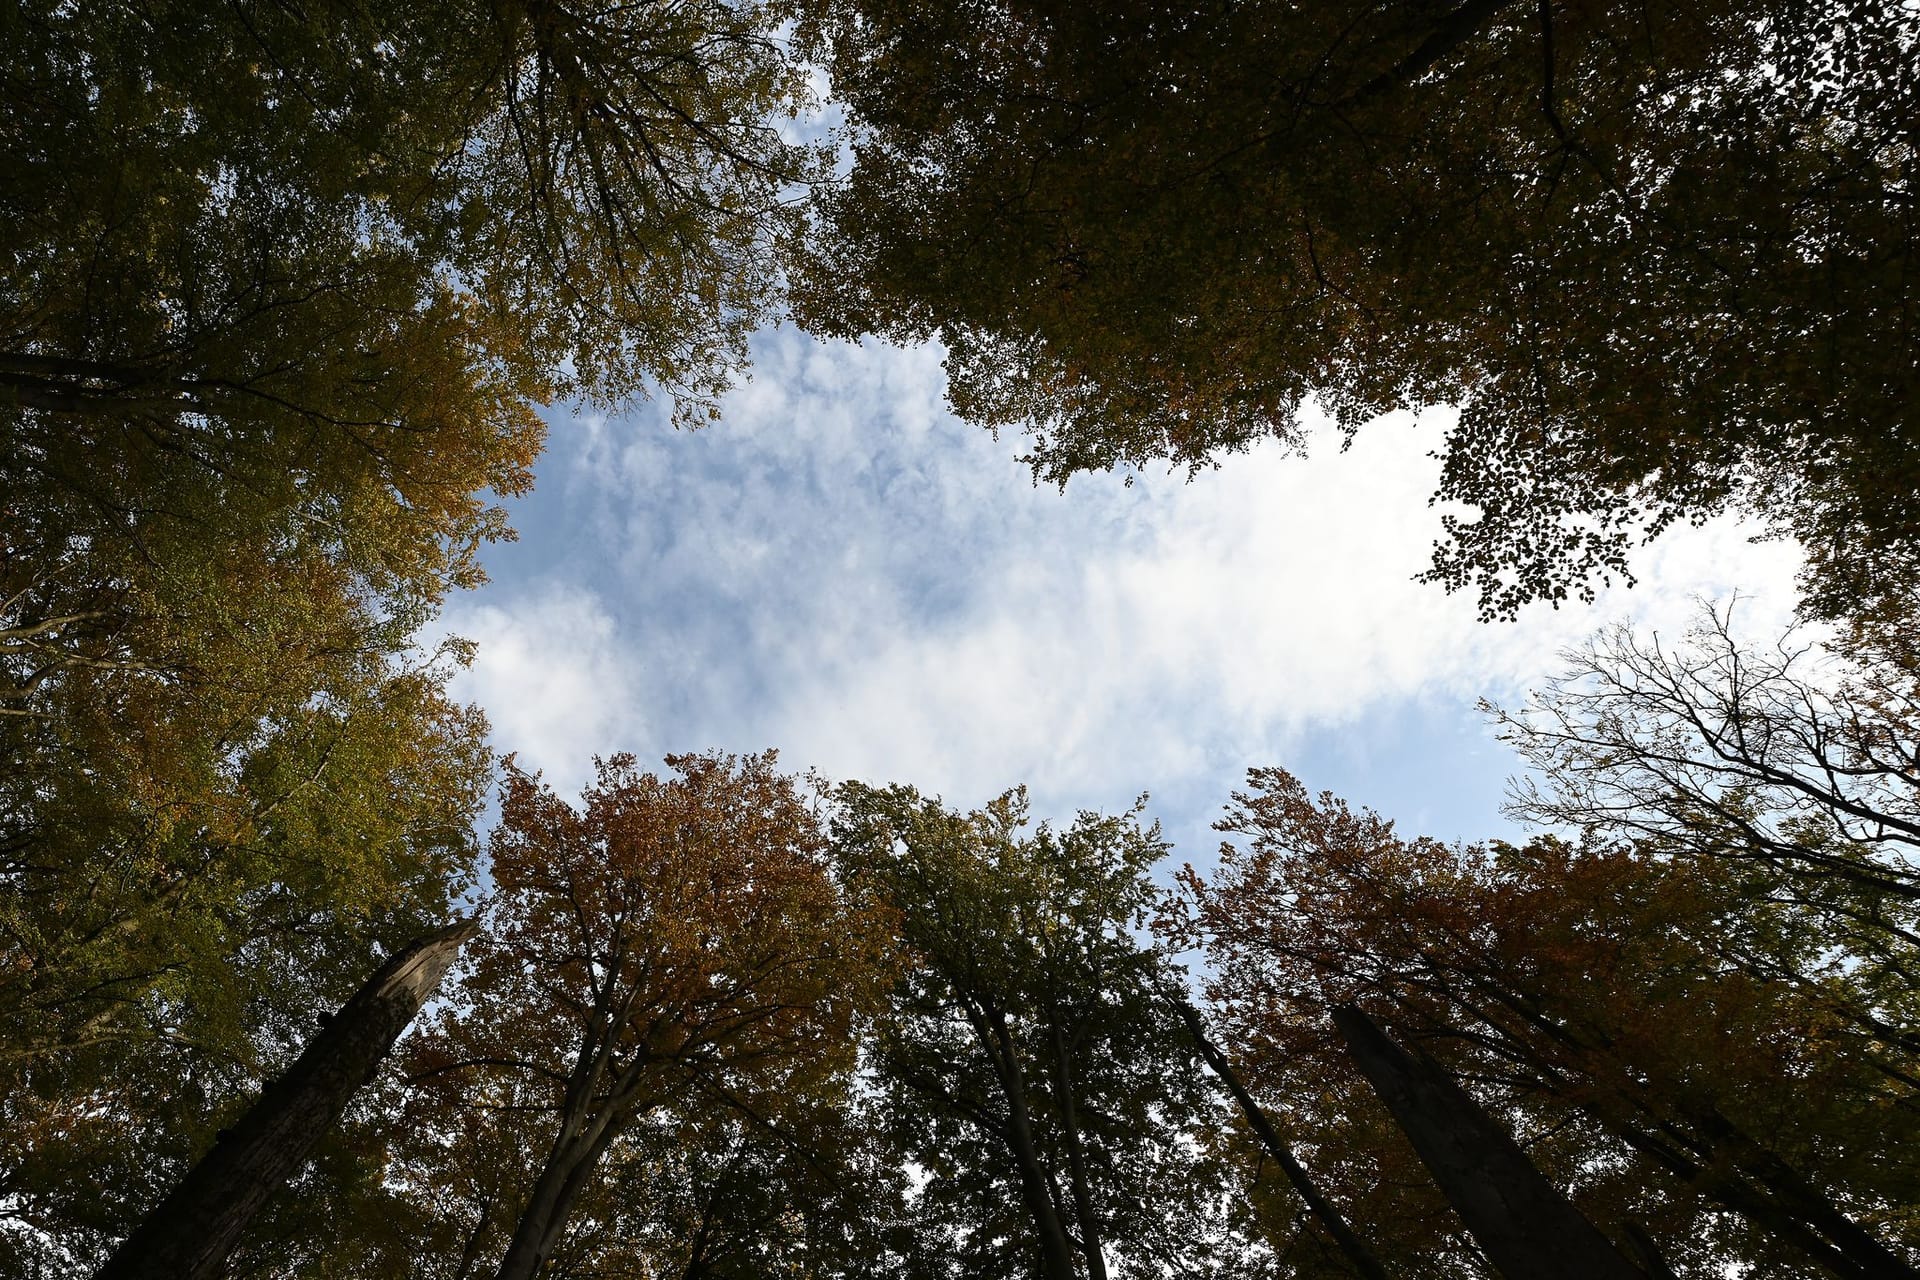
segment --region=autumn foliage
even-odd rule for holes
[[[1570,1201],[1647,1274],[1909,1280],[1920,1274],[1920,345],[1914,332],[1920,13],[1909,0],[1238,5],[1196,0],[486,0],[19,1],[0,11],[0,1273],[88,1274],[302,1048],[383,955],[472,911],[483,930],[410,1041],[253,1221],[229,1271],[241,1277],[905,1277],[916,1280],[1486,1276],[1501,1265],[1453,1210],[1353,1050],[1361,1026],[1496,1135],[1532,1187]],[[612,409],[657,394],[681,427],[715,418],[756,330],[786,311],[817,335],[941,341],[955,410],[1029,435],[1037,479],[1160,463],[1191,472],[1260,443],[1303,449],[1322,414],[1348,436],[1389,411],[1436,411],[1442,532],[1426,575],[1500,617],[1631,577],[1633,545],[1675,524],[1741,512],[1806,551],[1804,615],[1833,626],[1753,650],[1718,609],[1679,642],[1608,631],[1520,710],[1487,709],[1527,766],[1512,811],[1547,834],[1445,846],[1262,768],[1228,809],[1219,863],[1156,881],[1166,844],[1140,811],[1033,824],[1021,790],[969,810],[909,788],[783,775],[772,754],[602,758],[577,804],[495,750],[483,713],[455,696],[468,642],[424,639],[451,593],[480,585],[559,402]],[[844,127],[807,120],[822,71]]]
[[[603,759],[576,809],[533,776],[509,767],[491,852],[492,892],[468,970],[450,1004],[411,1053],[410,1077],[431,1087],[451,1115],[472,1107],[539,1117],[520,1151],[530,1163],[510,1173],[511,1209],[471,1227],[478,1237],[496,1225],[506,1238],[501,1275],[532,1275],[562,1242],[571,1210],[595,1189],[603,1163],[618,1166],[628,1132],[669,1118],[693,1131],[725,1112],[774,1128],[852,1070],[855,1028],[887,977],[892,935],[886,913],[847,902],[828,870],[823,832],[799,781],[777,773],[766,757],[672,756],[669,778],[640,772],[629,755]]]
[[[1215,875],[1185,874],[1194,928],[1217,968],[1208,988],[1248,1071],[1278,1098],[1344,1097],[1332,1111],[1309,1105],[1295,1113],[1304,1139],[1370,1215],[1400,1222],[1406,1254],[1463,1263],[1464,1245],[1434,1238],[1417,1204],[1387,1205],[1398,1144],[1382,1141],[1370,1100],[1352,1090],[1344,1052],[1325,1017],[1334,1004],[1359,1004],[1488,1098],[1595,1221],[1617,1231],[1631,1222],[1654,1232],[1676,1266],[1732,1253],[1764,1266],[1797,1266],[1812,1257],[1842,1274],[1881,1265],[1915,1245],[1918,1166],[1901,1155],[1916,1123],[1913,1050],[1884,1043],[1840,1011],[1842,1001],[1873,1002],[1851,986],[1857,965],[1831,951],[1815,917],[1768,892],[1782,883],[1726,864],[1681,860],[1627,842],[1535,840],[1523,845],[1451,846],[1396,837],[1387,821],[1306,790],[1281,770],[1258,770],[1221,827],[1245,841],[1226,849]]]

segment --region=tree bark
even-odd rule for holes
[[[616,1029],[628,1015],[626,1004],[614,1010],[599,1004],[594,1025],[585,1035],[560,1108],[560,1124],[546,1161],[519,1216],[495,1280],[528,1280],[539,1272],[561,1240],[573,1208],[613,1141],[629,1126],[638,1107],[645,1072],[654,1059],[640,1051],[623,1067],[616,1066],[612,1047]]]
[[[263,1089],[258,1100],[133,1231],[96,1276],[96,1280],[203,1280],[216,1276],[263,1204],[305,1161],[315,1144],[336,1122],[355,1093],[367,1083],[400,1034],[431,995],[476,926],[466,921],[418,940],[388,960],[313,1039],[295,1063]]]
[[[1648,1273],[1632,1262],[1540,1173],[1516,1141],[1441,1068],[1400,1048],[1360,1009],[1349,1005],[1335,1007],[1332,1015],[1354,1061],[1388,1109],[1495,1268],[1507,1280],[1649,1280]]]
[[[588,1133],[561,1133],[529,1197],[497,1274],[497,1280],[530,1280],[551,1255],[563,1235],[571,1209],[617,1131],[608,1116],[596,1117]]]
[[[1180,998],[1175,1004],[1205,1063],[1228,1088],[1258,1140],[1279,1165],[1288,1180],[1302,1198],[1316,1221],[1331,1236],[1357,1274],[1367,1280],[1390,1280],[1387,1271],[1331,1202],[1327,1199],[1275,1129],[1221,1051],[1209,1040],[1198,1014],[1186,1000]]]
[[[1051,1029],[1058,1064],[1061,1113],[1069,1160],[1072,1195],[1081,1236],[1082,1251],[1087,1260],[1089,1280],[1108,1280],[1100,1234],[1091,1198],[1082,1147],[1072,1075],[1071,1058],[1065,1035],[1057,1023]]]
[[[1004,1015],[997,1011],[975,1013],[968,1011],[976,1033],[993,1064],[1009,1109],[1005,1135],[1020,1173],[1021,1186],[1040,1238],[1043,1273],[1050,1280],[1075,1280],[1072,1252],[1035,1144],[1023,1075]]]

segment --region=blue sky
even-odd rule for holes
[[[1444,415],[1376,422],[1343,454],[1327,436],[1303,459],[1260,448],[1201,475],[1088,476],[1060,491],[1033,486],[1016,441],[961,424],[945,412],[939,350],[817,342],[788,328],[759,335],[752,378],[727,398],[722,421],[693,434],[672,431],[658,403],[610,417],[556,410],[534,493],[511,508],[522,539],[488,553],[491,585],[453,601],[442,625],[479,643],[479,657],[458,688],[488,709],[499,745],[571,790],[595,753],[779,749],[784,764],[842,778],[908,782],[969,807],[1024,781],[1042,818],[1125,806],[1144,791],[1182,859],[1207,860],[1216,841],[1207,828],[1250,765],[1275,764],[1398,820],[1403,831],[1457,839],[1512,832],[1496,811],[1513,762],[1473,710],[1478,695],[1511,703],[1558,668],[1556,653],[1617,619],[1671,634],[1683,629],[1698,598],[1743,593],[1742,622],[1764,636],[1791,611],[1795,551],[1726,520],[1671,532],[1639,555],[1639,587],[1606,593],[1595,607],[1535,608],[1515,624],[1478,624],[1471,601],[1413,581],[1440,526],[1429,505]]]

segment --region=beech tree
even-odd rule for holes
[[[462,945],[475,931],[465,920],[412,943],[389,959],[336,1014],[327,1020],[290,1069],[270,1083],[230,1130],[223,1131],[214,1145],[120,1245],[98,1275],[103,1280],[199,1280],[224,1274],[231,1255],[262,1207],[305,1162],[320,1139],[332,1131],[345,1109],[375,1074],[397,1038],[432,995]]]
[[[7,961],[0,976],[0,1271],[85,1270],[171,1184],[257,1085],[291,1060],[319,1017],[362,980],[376,948],[390,950],[446,918],[473,869],[472,827],[492,772],[480,717],[447,699],[445,665],[389,671],[371,654],[331,657],[322,693],[309,694],[296,675],[284,686],[204,694],[199,725],[146,716],[180,695],[174,688],[114,703],[127,718],[115,724],[36,721],[59,770],[0,772],[0,939]],[[223,740],[231,759],[207,758]],[[172,770],[144,769],[153,754]]]
[[[721,385],[771,287],[773,242],[793,223],[787,187],[811,174],[818,157],[781,139],[776,122],[807,101],[803,70],[784,53],[766,12],[752,3],[446,3],[422,5],[150,6],[138,11],[29,4],[8,16],[11,58],[0,83],[9,110],[0,137],[9,160],[4,211],[12,258],[0,379],[19,405],[81,417],[198,412],[218,419],[325,406],[306,397],[394,394],[400,381],[376,360],[444,353],[454,373],[483,388],[501,371],[544,388],[633,395],[649,377],[697,398]],[[454,342],[415,331],[440,306]],[[327,376],[332,362],[363,360],[358,379]],[[377,325],[401,326],[405,339],[374,343]]]
[[[1920,1121],[1914,1052],[1837,1014],[1837,1003],[1882,1008],[1900,1026],[1912,1016],[1882,1003],[1886,975],[1848,954],[1814,912],[1774,892],[1790,874],[1732,860],[1674,858],[1653,844],[1592,836],[1578,846],[1545,836],[1523,845],[1450,846],[1396,837],[1387,821],[1307,791],[1281,770],[1256,770],[1222,826],[1246,843],[1225,846],[1216,875],[1185,874],[1197,931],[1216,967],[1209,991],[1234,1045],[1277,1108],[1352,1076],[1326,1014],[1334,1005],[1358,1005],[1468,1085],[1529,1146],[1529,1153],[1630,1256],[1633,1231],[1644,1228],[1681,1273],[1713,1274],[1730,1264],[1795,1274],[1814,1264],[1837,1276],[1911,1276],[1920,1258],[1915,1168],[1902,1133]],[[1367,1099],[1349,1093],[1343,1106],[1295,1111],[1325,1167],[1366,1169],[1384,1155]],[[1376,1245],[1398,1243],[1403,1227],[1391,1218],[1372,1218]],[[1761,963],[1727,964],[1728,936]]]
[[[909,1207],[931,1255],[949,1260],[938,1274],[967,1276],[1114,1277],[1186,1272],[1240,1275],[1264,1256],[1239,1230],[1241,1208],[1215,1141],[1223,1113],[1164,994],[1174,977],[1166,956],[1139,937],[1155,895],[1146,873],[1165,845],[1133,815],[1083,815],[1065,830],[1028,826],[1024,791],[1009,792],[978,812],[959,813],[902,785],[880,789],[850,783],[837,792],[835,854],[851,889],[897,912],[908,964],[874,1033],[872,1068],[897,1150],[928,1176]]]
[[[1154,0],[1094,7],[1039,0],[928,7],[917,0],[795,1],[848,113],[853,172],[823,203],[816,263],[800,298],[806,322],[828,332],[944,341],[952,402],[961,415],[995,427],[1031,427],[1035,478],[1061,483],[1081,471],[1156,462],[1196,468],[1264,439],[1299,445],[1305,404],[1323,405],[1349,433],[1388,410],[1457,404],[1436,498],[1453,504],[1429,576],[1477,591],[1486,614],[1590,593],[1597,577],[1627,577],[1631,544],[1674,522],[1739,508],[1801,538],[1812,556],[1815,607],[1831,612],[1908,587],[1920,565],[1920,457],[1910,443],[1920,368],[1910,330],[1915,290],[1911,163],[1920,98],[1920,27],[1910,7],[1888,0],[1674,6],[1553,0],[1274,7]]]
[[[376,943],[392,946],[440,918],[472,873],[472,825],[490,769],[480,718],[444,691],[457,644],[428,660],[412,645],[448,592],[480,582],[479,548],[510,533],[495,499],[525,491],[543,433],[536,407],[562,395],[617,401],[664,389],[684,421],[699,420],[743,356],[745,335],[770,299],[778,243],[794,221],[788,191],[816,159],[775,127],[805,96],[803,79],[757,7],[724,3],[159,4],[82,6],[34,0],[0,13],[0,430],[0,1122],[13,1159],[3,1208],[28,1242],[108,1238],[125,1224],[123,1200],[162,1184],[235,1096],[283,1060],[313,1014],[345,997]],[[108,1152],[146,1145],[134,1169]]]
[[[618,400],[662,385],[696,419],[738,363],[773,279],[772,247],[792,218],[782,192],[807,172],[811,153],[783,142],[770,119],[802,102],[801,80],[752,6],[724,5],[161,5],[78,9],[53,3],[19,6],[1,20],[10,54],[0,80],[0,233],[13,248],[0,282],[0,763],[32,769],[98,768],[125,702],[147,702],[184,737],[205,724],[199,700],[271,687],[321,694],[326,654],[399,651],[448,589],[478,582],[477,546],[508,531],[486,495],[523,492],[542,431],[532,405],[563,393]],[[136,772],[163,785],[181,773],[165,752],[150,752]],[[218,725],[181,750],[228,758]]]
[[[844,899],[827,867],[824,836],[797,780],[778,774],[769,756],[676,756],[666,779],[640,772],[629,755],[605,759],[576,809],[531,775],[509,766],[490,862],[494,889],[463,985],[411,1056],[410,1078],[437,1093],[446,1113],[526,1117],[505,1141],[456,1139],[469,1154],[510,1163],[458,1175],[485,1184],[483,1212],[458,1253],[506,1278],[528,1277],[568,1251],[605,1248],[592,1265],[661,1266],[659,1248],[622,1233],[634,1214],[594,1212],[578,1237],[568,1234],[583,1208],[619,1187],[659,1185],[646,1163],[663,1138],[717,1152],[733,1136],[760,1151],[796,1117],[816,1116],[853,1068],[855,1023],[871,1007],[887,975],[891,942],[885,916]],[[751,1231],[745,1188],[715,1230]],[[696,1176],[694,1194],[717,1195],[725,1170],[709,1166]],[[674,1240],[682,1258],[703,1256],[698,1240]]]
[[[1568,668],[1519,711],[1503,713],[1487,704],[1504,738],[1536,772],[1516,783],[1512,812],[1529,821],[1566,827],[1626,831],[1690,858],[1730,858],[1761,862],[1798,882],[1800,896],[1824,900],[1837,915],[1859,914],[1841,927],[1854,934],[1911,935],[1920,898],[1920,663],[1907,633],[1866,624],[1828,635],[1793,631],[1764,648],[1741,643],[1733,633],[1731,609],[1706,608],[1688,633],[1668,643],[1617,626],[1571,657]]]

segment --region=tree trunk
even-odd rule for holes
[[[1352,1058],[1390,1112],[1494,1267],[1508,1280],[1648,1280],[1648,1273],[1633,1263],[1539,1172],[1511,1135],[1434,1062],[1415,1058],[1395,1043],[1363,1012],[1351,1005],[1335,1007],[1332,1015]]]
[[[497,1274],[497,1280],[530,1280],[549,1258],[562,1237],[571,1208],[618,1130],[610,1115],[604,1112],[588,1122],[586,1133],[574,1128],[572,1122],[563,1121],[563,1128],[521,1214],[512,1239]]]
[[[304,1162],[316,1143],[335,1123],[355,1093],[367,1083],[399,1035],[426,1002],[476,926],[467,921],[418,940],[387,961],[312,1040],[295,1063],[263,1089],[258,1100],[139,1225],[97,1274],[96,1280],[196,1280],[216,1276],[261,1206]]]
[[[182,412],[200,407],[197,378],[180,377],[163,368],[147,368],[17,352],[0,352],[0,404],[76,415],[117,416],[142,412]]]
[[[1048,1280],[1076,1280],[1071,1251],[1033,1136],[1023,1074],[1003,1015],[996,1012],[970,1015],[997,1074],[1008,1104],[1007,1138],[1020,1173],[1022,1191],[1027,1200],[1041,1244],[1043,1271]]]
[[[1058,1063],[1061,1112],[1069,1161],[1074,1206],[1081,1233],[1082,1251],[1087,1260],[1089,1280],[1108,1280],[1098,1223],[1094,1213],[1087,1177],[1078,1122],[1070,1055],[1065,1035],[1057,1023],[1051,1029]]]
[[[1821,1234],[1866,1275],[1879,1280],[1920,1280],[1920,1272],[1906,1263],[1864,1227],[1847,1216],[1832,1200],[1772,1151],[1740,1130],[1716,1109],[1708,1109],[1699,1120],[1709,1139],[1731,1154],[1736,1168],[1766,1191],[1774,1202]]]
[[[1208,1038],[1198,1014],[1185,999],[1174,1002],[1205,1063],[1228,1088],[1258,1140],[1280,1166],[1288,1180],[1304,1200],[1316,1221],[1330,1235],[1359,1276],[1369,1280],[1388,1280],[1388,1273],[1335,1207],[1324,1195],[1275,1129],[1258,1103],[1253,1099],[1222,1052]]]
[[[1840,1248],[1795,1207],[1782,1203],[1774,1188],[1754,1178],[1736,1155],[1730,1158],[1725,1150],[1698,1136],[1685,1137],[1686,1150],[1676,1149],[1673,1139],[1678,1136],[1671,1128],[1666,1134],[1649,1133],[1607,1108],[1594,1111],[1608,1131],[1766,1234],[1795,1245],[1827,1271],[1843,1280],[1915,1280],[1920,1274],[1867,1237],[1873,1248],[1863,1255],[1857,1239],[1849,1238],[1854,1247]],[[1839,1211],[1828,1204],[1830,1214]],[[1854,1223],[1854,1231],[1865,1233]]]
[[[474,1227],[468,1234],[457,1268],[454,1273],[454,1280],[466,1280],[478,1262],[482,1245],[497,1202],[496,1195],[489,1194],[482,1204],[479,1217]]]

